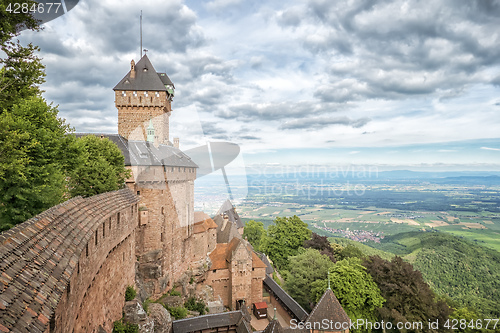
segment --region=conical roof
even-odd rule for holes
[[[273,319],[266,327],[263,331],[262,333],[283,333],[284,331],[277,319]]]
[[[144,55],[135,66],[135,78],[131,77],[131,70],[125,76],[113,89],[119,91],[123,90],[132,91],[167,91],[167,84],[173,84],[165,73],[157,73],[155,69],[146,54]]]
[[[340,322],[339,327],[349,327],[350,320],[349,318],[331,289],[327,289],[321,298],[308,317],[306,321],[310,323],[321,322],[326,319],[327,320],[334,325]],[[343,325],[342,323],[347,323]]]

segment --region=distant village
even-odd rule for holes
[[[380,240],[384,238],[383,232],[375,232],[363,230],[349,230],[349,228],[345,229],[336,229],[324,226],[321,226],[316,223],[312,223],[313,226],[318,229],[323,230],[336,235],[340,235],[345,238],[360,242],[373,241],[380,244]]]

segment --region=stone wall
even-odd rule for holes
[[[189,268],[192,260],[193,228],[194,216],[193,210],[194,204],[194,180],[196,176],[196,169],[186,167],[159,166],[131,166],[130,168],[133,172],[133,180],[128,183],[130,188],[140,197],[140,205],[141,213],[148,216],[141,219],[136,236],[136,253],[139,257],[139,271],[143,273],[153,270],[160,272],[158,277],[152,278],[147,277],[145,286],[147,293],[154,298],[160,296],[173,286]],[[206,256],[206,250],[200,258]],[[149,276],[149,274],[142,274],[142,276]]]
[[[231,260],[229,263],[230,279],[232,290],[229,307],[232,309],[238,309],[237,302],[244,300],[247,304],[251,304],[251,289],[252,261],[251,252],[246,247],[242,240],[233,251]]]
[[[149,124],[149,120],[151,119],[155,128],[155,143],[167,143],[169,136],[169,115],[171,111],[171,103],[165,91],[160,91],[156,92],[152,91],[115,91],[115,104],[118,110],[118,133],[127,139],[132,140],[140,140],[144,141],[146,138],[146,130]]]
[[[212,270],[208,272],[207,280],[207,284],[212,286],[214,293],[215,298],[221,297],[224,306],[229,306],[231,297],[230,296],[231,291],[230,278],[230,273],[228,269],[218,269],[216,270]]]

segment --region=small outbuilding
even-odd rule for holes
[[[253,312],[254,316],[258,319],[263,319],[267,317],[267,303],[265,302],[259,302],[257,303],[253,303]]]

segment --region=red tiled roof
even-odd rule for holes
[[[266,309],[267,307],[267,303],[265,302],[257,302],[259,303],[254,303],[255,308],[258,309]]]
[[[255,252],[252,252],[252,256],[253,262],[252,267],[255,268],[265,268],[267,267],[265,263],[259,258]]]
[[[201,233],[206,231],[209,229],[217,229],[217,225],[206,213],[199,211],[196,212],[194,212],[194,221],[193,232],[196,233]]]
[[[209,256],[212,262],[212,269],[228,269],[228,263],[231,259],[232,253],[243,240],[235,237],[231,241],[230,243],[218,243],[214,249]],[[247,250],[251,251],[252,257],[252,268],[265,268],[267,267],[259,257],[252,251],[250,246],[247,246]]]
[[[218,244],[217,244],[215,249],[209,254],[212,264],[211,270],[212,269],[214,270],[219,269],[227,269],[228,267],[226,259],[226,255],[228,244],[226,243],[220,243]]]

